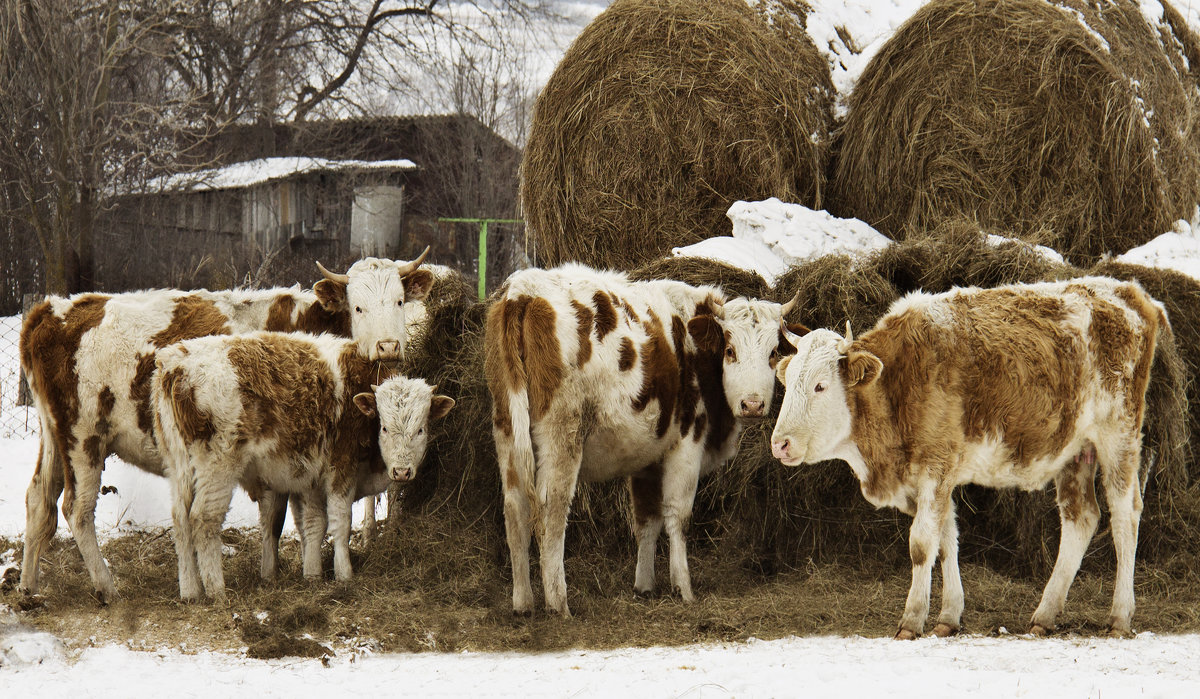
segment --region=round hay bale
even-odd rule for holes
[[[572,261],[625,270],[670,253],[671,248],[730,232],[726,211],[734,201],[775,197],[820,208],[824,186],[832,111],[832,87],[826,63],[806,36],[781,16],[769,23],[740,0],[617,0],[583,31],[562,59],[537,100],[521,170],[521,200],[541,265]]]
[[[722,262],[705,258],[691,257],[666,257],[648,263],[629,272],[630,279],[640,281],[663,279],[673,279],[693,285],[713,285],[722,288],[729,298],[740,296],[761,299],[768,298],[769,287],[760,275]]]
[[[898,241],[914,230],[934,228],[943,218],[963,216],[988,229],[1009,230],[1026,241],[1050,245],[1075,263],[1090,264],[1107,251],[1121,252],[1152,239],[1180,218],[1190,218],[1200,194],[1200,92],[1189,70],[1184,48],[1196,43],[1170,29],[1170,22],[1151,28],[1133,0],[1099,4],[1070,0],[932,0],[904,24],[871,61],[850,96],[847,118],[837,144],[827,198],[830,211],[842,217],[858,217]]]

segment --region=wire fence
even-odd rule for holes
[[[22,317],[19,315],[0,317],[0,438],[9,439],[33,438],[39,436],[39,425],[36,412],[32,406],[20,371],[19,360],[19,341]]]

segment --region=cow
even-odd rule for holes
[[[961,484],[1038,489],[1054,481],[1062,528],[1058,557],[1029,629],[1037,636],[1052,632],[1085,551],[1096,530],[1100,513],[1095,491],[1097,463],[1108,504],[1118,567],[1109,624],[1113,635],[1129,634],[1134,604],[1134,559],[1142,502],[1139,465],[1147,386],[1158,340],[1171,332],[1164,309],[1137,284],[1090,276],[1065,282],[1007,286],[990,289],[962,288],[939,294],[915,292],[897,301],[875,327],[855,340],[847,323],[845,338],[830,330],[812,330],[795,341],[797,352],[776,367],[786,392],[771,439],[773,455],[788,466],[839,458],[849,464],[867,500],[878,507],[892,506],[912,516],[909,547],[913,570],[911,586],[896,638],[910,639],[922,634],[929,606],[932,565],[942,556],[942,607],[934,633],[943,637],[959,630],[964,601],[958,565],[958,535],[952,491]]]
[[[493,430],[503,489],[505,525],[512,564],[514,614],[528,615],[532,610],[529,564],[530,527],[537,534],[546,607],[552,612],[569,617],[563,556],[567,515],[579,478],[595,481],[629,476],[638,548],[634,590],[645,594],[654,588],[654,544],[665,526],[670,545],[670,580],[684,601],[693,601],[684,536],[699,478],[734,456],[743,424],[768,417],[774,393],[774,367],[779,358],[794,351],[783,337],[783,318],[796,305],[738,298],[727,300],[719,288],[666,280],[632,282],[624,275],[570,264],[549,270],[525,270],[512,275],[488,313],[485,338],[485,373],[493,401]]]
[[[408,263],[369,258],[356,262],[345,274],[333,274],[317,263],[325,276],[309,291],[290,289],[209,291],[152,290],[108,295],[91,293],[68,297],[49,296],[28,312],[20,335],[20,359],[40,421],[41,437],[39,456],[26,497],[27,521],[20,588],[33,595],[39,586],[40,556],[57,528],[56,503],[65,490],[62,508],[101,602],[116,597],[116,585],[98,547],[93,517],[105,459],[110,453],[150,473],[162,475],[162,464],[153,440],[150,404],[150,379],[156,350],[182,339],[262,330],[328,332],[355,338],[363,356],[386,359],[396,357],[404,345],[404,302],[426,296],[433,276],[419,267],[429,249]],[[267,496],[260,504],[264,520],[280,520],[286,506]]]
[[[303,503],[303,574],[309,578],[321,576],[320,547],[325,535],[326,511],[334,546],[334,567],[337,580],[349,580],[352,573],[349,552],[351,505],[356,497],[383,492],[391,482],[408,482],[415,476],[425,453],[428,421],[444,416],[455,403],[421,380],[395,376],[378,382],[386,369],[360,354],[355,341],[332,336],[262,332],[233,336],[212,336],[180,342],[158,351],[152,389],[155,434],[172,488],[172,512],[182,600],[199,600],[202,586],[211,598],[225,599],[220,533],[236,483],[250,492],[300,493]]]

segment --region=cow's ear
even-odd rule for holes
[[[709,353],[718,354],[723,351],[725,342],[724,334],[719,322],[711,315],[698,315],[688,321],[688,332],[692,337],[699,351]]]
[[[327,279],[322,279],[313,286],[313,290],[322,306],[327,312],[334,313],[348,309],[345,284]]]
[[[369,417],[373,417],[377,414],[375,394],[368,392],[363,392],[355,395],[353,399],[355,404],[362,413]]]
[[[812,330],[800,323],[790,323],[786,325],[787,331],[799,337],[806,335]]]
[[[431,406],[429,416],[429,420],[435,420],[444,417],[456,404],[455,400],[447,396],[441,395],[434,395],[431,400]]]
[[[879,358],[870,352],[852,350],[840,361],[842,377],[847,388],[859,385],[867,386],[878,378],[883,368],[883,364]]]
[[[776,375],[780,383],[786,387],[786,370],[794,355],[794,350],[793,354],[786,356],[781,360],[779,362],[776,367]]]
[[[434,279],[434,275],[431,271],[422,268],[414,271],[403,278],[403,283],[406,301],[415,301],[425,299],[432,287]]]

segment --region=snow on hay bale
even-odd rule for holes
[[[672,248],[730,232],[724,213],[735,200],[777,197],[819,206],[824,188],[832,110],[832,90],[827,65],[790,13],[774,13],[769,22],[740,0],[617,0],[584,30],[562,59],[538,98],[522,167],[521,199],[530,230],[538,244],[539,259],[546,266],[572,260],[626,270],[669,253]]]
[[[855,87],[831,172],[827,203],[837,215],[863,219],[894,239],[902,239],[906,231],[932,227],[949,215],[965,215],[986,228],[1010,229],[1026,240],[1048,244],[1076,263],[1091,263],[1107,251],[1122,251],[1145,242],[1191,214],[1200,194],[1200,93],[1187,67],[1197,44],[1182,18],[1166,2],[1165,18],[1150,21],[1132,0],[1101,4],[1064,0],[933,0],[907,21],[874,57]]]

